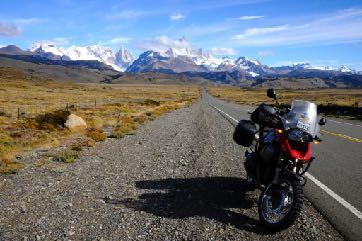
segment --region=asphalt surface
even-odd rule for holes
[[[317,145],[313,145],[313,154],[316,158],[308,172],[361,213],[362,209],[362,123],[358,121],[338,119],[329,119],[326,126],[322,127],[321,136],[323,141]],[[307,197],[330,221],[346,238],[353,240],[362,240],[362,220],[354,214],[324,190],[311,181],[308,182],[304,189]],[[245,106],[232,103],[228,103],[215,98],[205,93],[205,96],[210,104],[216,107],[229,115],[228,120],[231,117],[238,120],[243,119],[249,119],[248,111],[252,111],[255,107],[249,106]]]

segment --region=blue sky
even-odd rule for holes
[[[344,64],[358,70],[362,70],[362,1],[310,0],[299,1],[269,0],[230,0],[226,1],[214,0],[170,0],[166,1],[104,0],[66,0],[28,1],[13,0],[0,2],[0,45],[15,44],[26,50],[34,41],[48,41],[61,46],[97,44],[102,44],[117,50],[123,44],[137,55],[147,49],[163,49],[169,47],[183,47],[185,41],[177,41],[184,35],[187,40],[186,44],[196,49],[201,47],[215,54],[234,57],[245,56],[256,59],[267,65],[280,65],[298,62],[309,62],[316,66],[328,66],[336,67]]]

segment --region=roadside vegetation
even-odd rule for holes
[[[43,166],[50,161],[68,163],[74,162],[82,148],[93,146],[96,142],[104,141],[108,138],[121,138],[134,132],[138,126],[165,113],[188,105],[197,99],[200,90],[197,86],[177,85],[123,85],[62,83],[51,80],[37,79],[10,68],[0,68],[0,173],[14,173],[26,165],[20,156],[40,150],[45,152],[36,162],[36,166]],[[74,114],[82,118],[87,124],[87,128],[76,130],[70,130],[63,125],[70,114]]]
[[[362,120],[362,89],[316,89],[302,90],[278,89],[277,91],[279,103],[286,106],[291,104],[292,100],[298,99],[307,100],[316,103],[318,106],[318,111],[329,116],[344,117]],[[209,86],[207,89],[210,94],[218,98],[231,102],[248,105],[257,105],[263,102],[270,104],[274,104],[275,102],[266,96],[266,89],[243,89],[235,87],[225,87]]]

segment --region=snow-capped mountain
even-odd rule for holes
[[[197,65],[206,67],[207,68],[211,70],[215,69],[218,66],[222,63],[222,60],[213,56],[207,51],[202,50],[201,48],[197,50],[193,50],[190,48],[171,48],[164,52],[161,52],[161,55],[165,57],[174,58],[181,57],[188,58]]]
[[[140,55],[138,59],[133,62],[125,72],[160,72],[167,73],[192,72],[208,72],[209,69],[201,65],[197,65],[190,57],[183,55],[178,56],[168,55],[171,53],[150,51],[147,51]]]
[[[68,48],[60,47],[44,42],[34,43],[29,49],[30,52],[34,52],[48,58],[52,55],[59,56],[63,60],[96,60],[105,64],[110,65],[114,69],[118,71],[123,71],[134,61],[132,54],[128,50],[123,47],[116,53],[110,48],[99,45],[79,46],[74,45]]]
[[[165,51],[148,51],[141,55],[126,71],[131,72],[159,71],[165,72],[166,69],[172,72],[215,72],[222,71],[243,70],[248,76],[255,77],[259,75],[259,70],[262,66],[259,61],[249,59],[245,57],[241,57],[235,60],[228,57],[219,58],[214,56],[208,51],[204,51],[203,49],[193,50],[190,48],[170,48]]]
[[[344,65],[343,65],[337,70],[343,73],[354,73],[355,71]]]
[[[122,46],[120,50],[115,54],[116,61],[116,65],[120,67],[122,71],[125,71],[134,61],[135,60],[133,56],[130,51],[125,48]]]
[[[41,54],[44,53],[51,53],[55,55],[62,56],[66,55],[67,53],[66,49],[62,47],[58,47],[52,44],[49,44],[41,42],[35,42],[37,43],[33,43],[29,49],[30,52],[33,52]]]

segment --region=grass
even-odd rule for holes
[[[83,146],[91,146],[98,141],[104,141],[107,137],[104,131],[110,129],[114,137],[121,138],[128,134],[132,134],[138,126],[163,114],[189,104],[196,100],[199,94],[198,86],[176,85],[122,85],[62,83],[49,80],[29,78],[23,73],[10,68],[0,68],[0,166],[9,169],[12,164],[9,160],[13,160],[16,155],[31,151],[35,148],[51,148],[67,145],[71,151],[80,151]],[[88,129],[82,132],[76,133],[70,131],[64,127],[64,123],[70,112],[84,119],[87,124]]]
[[[23,164],[16,161],[12,161],[5,159],[0,162],[0,174],[14,174],[18,172],[23,168]]]
[[[74,163],[79,156],[79,151],[74,150],[70,149],[65,149],[65,150],[55,153],[52,156],[52,160],[56,162],[70,163]]]
[[[91,128],[86,130],[86,136],[92,139],[97,142],[105,141],[107,139],[107,135],[101,130],[93,128]]]
[[[289,90],[284,89],[280,90],[277,90],[278,99],[281,105],[290,105],[291,102],[296,99],[307,100],[317,104],[318,106],[318,110],[322,113],[333,116],[344,116],[356,119],[362,119],[362,89],[327,89],[305,90]],[[248,105],[257,105],[263,102],[270,104],[274,104],[274,101],[266,96],[266,89],[242,89],[235,87],[208,87],[207,89],[210,94],[218,98],[231,102]]]

